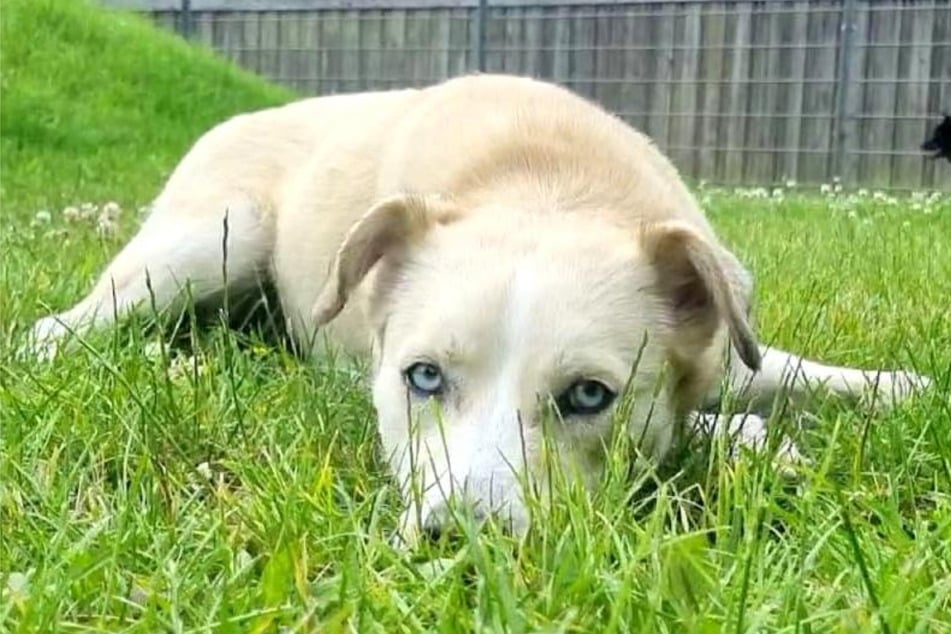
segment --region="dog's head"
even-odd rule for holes
[[[729,337],[747,366],[757,367],[760,357],[747,319],[741,281],[729,271],[729,255],[684,223],[646,225],[635,232],[574,214],[507,214],[503,208],[466,214],[444,199],[397,197],[379,203],[351,228],[338,252],[327,284],[313,311],[318,326],[334,318],[359,284],[368,284],[368,318],[374,330],[375,370],[373,393],[383,448],[403,486],[409,505],[406,528],[439,531],[447,520],[448,499],[462,499],[476,514],[499,513],[518,531],[527,527],[522,476],[543,482],[551,455],[590,485],[598,480],[620,403],[625,402],[623,426],[646,455],[661,457],[673,441],[678,420],[697,403],[719,377],[724,346]]]

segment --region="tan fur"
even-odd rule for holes
[[[382,445],[411,507],[406,513],[426,526],[442,524],[447,489],[483,512],[505,511],[518,529],[526,526],[526,512],[512,468],[543,479],[542,422],[546,405],[575,394],[572,387],[593,380],[619,394],[627,386],[635,399],[626,427],[646,456],[662,459],[676,440],[676,429],[700,407],[716,401],[722,379],[753,403],[779,391],[790,377],[792,396],[800,397],[822,380],[834,394],[867,393],[867,373],[847,368],[831,368],[758,346],[750,324],[751,276],[721,242],[672,165],[646,137],[592,103],[558,86],[525,78],[483,75],[462,77],[423,89],[316,98],[230,119],[202,137],[176,168],[140,233],[118,254],[89,296],[68,311],[38,321],[33,331],[41,353],[50,353],[69,332],[109,326],[116,315],[147,308],[152,291],[160,308],[176,306],[186,280],[199,300],[221,291],[223,224],[227,212],[228,286],[239,291],[262,273],[275,281],[292,336],[305,353],[319,354],[324,342],[355,356],[373,355],[373,393]],[[612,407],[594,414],[574,414],[553,432],[565,460],[589,486],[596,481],[611,428]],[[417,362],[435,365],[444,374],[445,392],[436,397],[410,394],[408,372]],[[885,381],[898,401],[927,380],[896,371]],[[409,487],[411,466],[421,471],[426,491],[415,501]]]

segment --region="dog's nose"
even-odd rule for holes
[[[464,545],[464,534],[457,525],[450,520],[446,521],[440,521],[436,520],[424,524],[421,532],[424,540],[433,546],[443,546],[453,549],[458,549]]]
[[[448,506],[439,506],[430,513],[423,523],[421,530],[422,537],[432,544],[443,542],[456,545],[463,538],[464,532],[457,523],[457,521],[466,521],[463,517],[470,519],[479,525],[487,519],[485,513],[479,509],[466,508],[463,515],[456,517],[449,510]]]
[[[439,523],[430,521],[424,525],[422,531],[423,537],[429,542],[434,544],[439,542],[444,533],[443,528]]]

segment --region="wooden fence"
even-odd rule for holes
[[[719,183],[768,184],[781,182],[820,183],[839,177],[847,186],[951,190],[951,163],[928,160],[919,147],[951,105],[951,3],[947,0],[893,2],[860,0],[736,1],[540,0],[529,5],[510,0],[165,0],[113,0],[117,4],[149,11],[160,23],[208,45],[239,64],[308,95],[425,84],[477,69],[512,72],[555,80],[593,98],[649,134],[688,177]]]

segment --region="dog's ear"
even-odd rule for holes
[[[327,281],[312,310],[312,316],[318,327],[332,320],[343,309],[352,291],[384,256],[398,256],[422,240],[433,226],[450,222],[458,216],[456,208],[444,199],[434,196],[397,195],[380,201],[351,226],[336,254]]]
[[[655,272],[655,290],[669,309],[680,336],[687,340],[709,342],[722,322],[726,323],[732,343],[745,365],[755,371],[760,368],[761,357],[758,345],[749,321],[745,298],[740,296],[743,284],[740,280],[732,281],[731,272],[727,270],[729,259],[719,246],[711,243],[688,225],[676,222],[665,222],[647,226],[642,233],[642,247]]]

